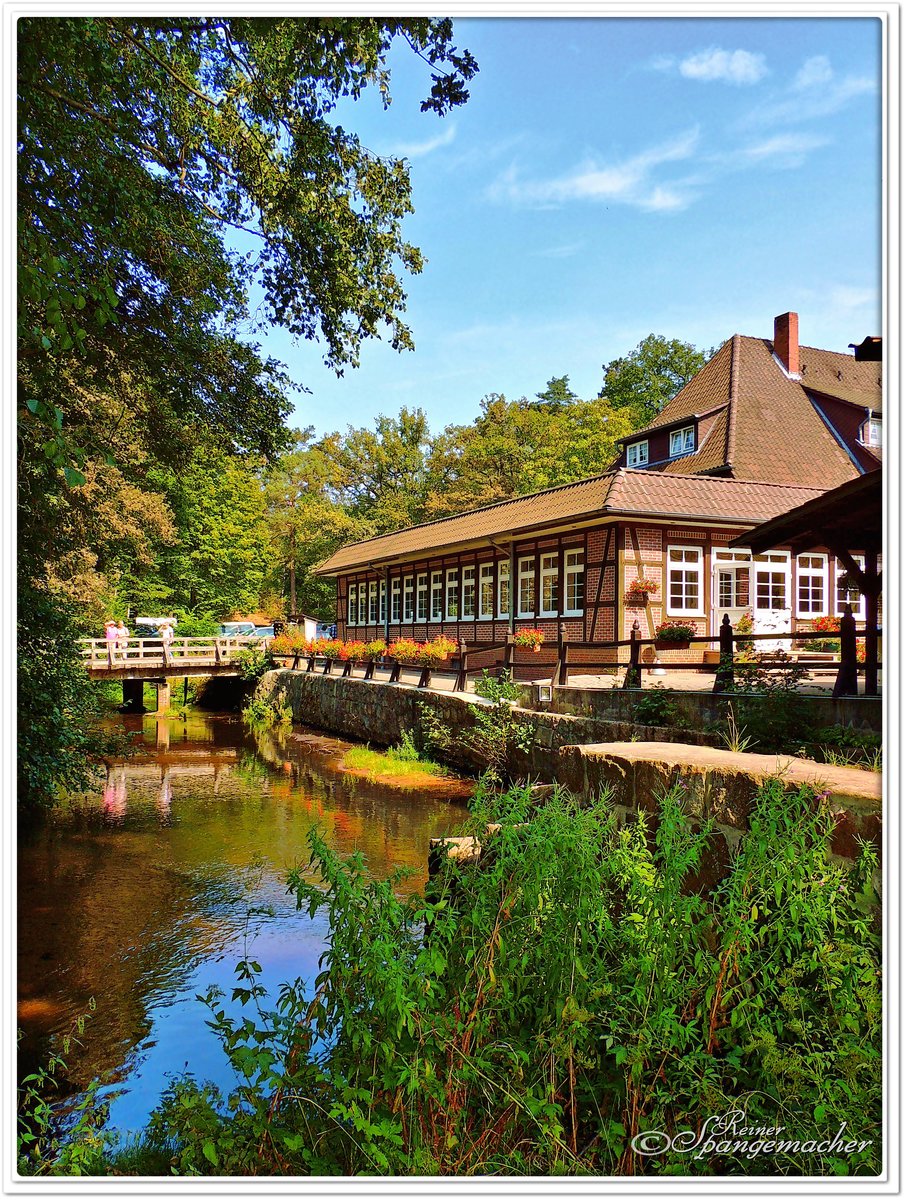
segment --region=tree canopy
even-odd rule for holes
[[[421,252],[404,238],[403,221],[412,208],[407,163],[374,154],[336,118],[336,107],[372,88],[390,104],[389,51],[401,42],[426,66],[424,110],[441,117],[468,98],[467,83],[478,68],[469,52],[456,50],[450,20],[429,18],[145,17],[23,17],[18,26],[19,639],[32,663],[51,673],[39,689],[26,666],[23,692],[42,737],[23,744],[23,788],[46,803],[57,780],[72,779],[73,747],[84,764],[88,707],[77,655],[54,653],[98,616],[140,595],[213,606],[245,603],[265,582],[266,501],[260,472],[291,445],[286,423],[292,381],[254,342],[256,322],[281,325],[297,338],[318,340],[326,363],[338,372],[357,363],[363,341],[380,336],[400,350],[411,346],[403,278],[422,269]],[[41,715],[33,706],[54,695],[66,699]]]
[[[663,408],[703,367],[714,351],[700,351],[690,343],[650,333],[633,351],[604,365],[604,382],[598,397],[607,401],[615,408],[625,410],[629,415],[634,428],[642,428],[651,422]]]

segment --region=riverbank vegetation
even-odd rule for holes
[[[448,770],[419,751],[411,735],[404,732],[399,745],[385,750],[375,750],[368,746],[356,746],[345,753],[343,760],[343,768],[353,773],[358,773],[369,779],[388,780],[417,784],[420,780],[449,776]]]
[[[657,814],[620,825],[606,797],[582,804],[558,788],[540,804],[529,788],[480,787],[467,830],[487,845],[477,864],[446,863],[425,894],[400,898],[392,880],[374,882],[360,854],[343,861],[313,833],[310,868],[293,872],[288,883],[302,909],[327,915],[330,934],[317,979],[288,982],[277,999],[265,997],[253,960],[238,965],[236,991],[248,1015],[232,1020],[213,989],[205,1002],[240,1083],[229,1096],[190,1076],[174,1080],[128,1163],[133,1172],[163,1160],[179,1175],[760,1174],[818,1175],[873,1174],[880,1169],[881,1037],[880,948],[872,883],[878,862],[868,846],[851,866],[829,861],[833,819],[826,797],[788,789],[776,778],[764,784],[752,806],[750,825],[724,878],[709,888],[709,828],[684,814],[680,787],[659,797]],[[698,1156],[664,1140],[737,1109],[745,1126],[783,1127],[782,1138],[810,1146],[753,1155],[715,1142]],[[844,1123],[856,1151],[813,1152]],[[660,1153],[642,1154],[638,1137],[647,1131]],[[97,1173],[124,1168],[108,1150]]]

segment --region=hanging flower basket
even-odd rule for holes
[[[697,631],[695,626],[687,622],[675,621],[660,623],[655,629],[656,649],[689,649],[691,637],[696,636]]]
[[[628,604],[642,606],[648,603],[649,596],[656,594],[659,588],[657,581],[646,578],[631,580],[627,588],[626,599]]]

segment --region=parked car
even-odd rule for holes
[[[218,628],[219,636],[227,637],[248,636],[254,634],[256,628],[253,622],[228,622],[221,624]]]
[[[258,639],[266,641],[275,638],[275,630],[273,626],[261,626],[254,627],[252,632],[248,636],[253,639]]]

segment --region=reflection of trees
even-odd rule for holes
[[[347,749],[332,739],[313,739],[316,748],[294,737],[282,745],[260,734],[251,745],[235,723],[217,728],[216,736],[195,742],[176,721],[165,748],[154,750],[160,738],[154,723],[145,726],[148,751],[112,768],[100,792],[47,824],[19,847],[19,992],[26,1058],[39,1050],[42,1035],[68,1030],[73,1015],[84,1010],[93,995],[98,1008],[86,1031],[84,1048],[72,1057],[72,1081],[82,1087],[92,1076],[123,1071],[130,1052],[150,1032],[152,1010],[182,992],[199,963],[222,952],[242,922],[245,907],[235,901],[245,893],[295,912],[284,886],[287,868],[308,859],[307,832],[316,822],[339,851],[363,850],[375,875],[385,877],[400,865],[417,868],[407,886],[415,888],[424,880],[429,837],[455,829],[463,811],[445,800],[399,792],[341,775],[324,747]],[[249,887],[248,871],[258,872]]]

